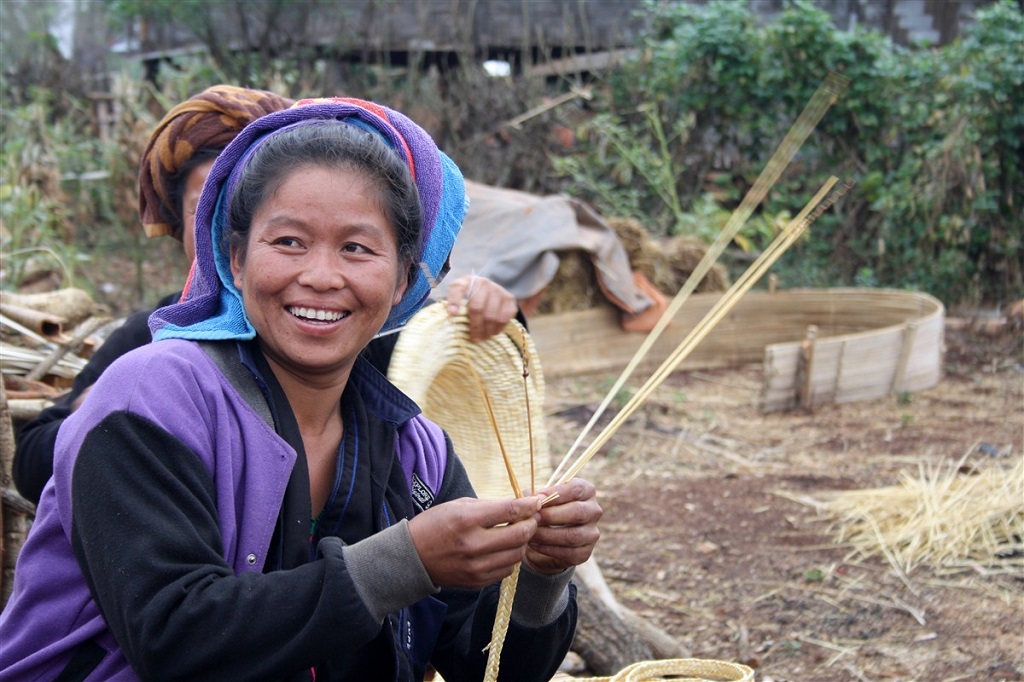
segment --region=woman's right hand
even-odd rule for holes
[[[497,582],[510,574],[516,564],[523,560],[527,544],[537,530],[542,496],[533,496],[516,499],[488,500],[464,498],[444,503],[429,509],[410,520],[409,529],[418,554],[432,581],[436,586],[475,589]]]

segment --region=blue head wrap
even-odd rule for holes
[[[256,334],[245,314],[240,292],[235,287],[223,236],[226,225],[227,205],[235,183],[232,171],[244,165],[263,141],[286,128],[322,120],[340,120],[374,131],[387,141],[408,164],[419,192],[423,213],[423,222],[417,274],[400,301],[392,310],[381,333],[400,328],[426,302],[432,287],[439,280],[465,216],[467,201],[463,179],[459,169],[436,145],[427,133],[403,114],[374,103],[348,98],[334,98],[319,100],[300,100],[291,108],[263,116],[245,127],[216,160],[206,180],[196,212],[196,258],[180,301],[176,304],[156,310],[148,321],[155,340],[178,338],[201,340],[252,339]]]

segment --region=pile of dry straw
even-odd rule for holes
[[[908,575],[915,567],[926,565],[940,571],[970,568],[983,573],[1018,572],[1024,567],[1024,456],[1011,466],[999,466],[994,463],[973,467],[962,461],[938,466],[920,466],[916,476],[906,473],[900,485],[883,488],[837,492],[809,503],[833,519],[832,529],[838,541],[851,545],[855,553],[864,557],[882,555],[901,575]]]

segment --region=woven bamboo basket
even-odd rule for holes
[[[611,677],[564,678],[566,682],[573,680],[580,682],[650,682],[664,680],[674,680],[678,682],[755,682],[754,670],[746,665],[718,660],[689,658],[641,661],[627,667]],[[556,678],[552,682],[556,682],[561,678]]]
[[[551,474],[551,463],[543,421],[544,381],[538,354],[529,333],[518,321],[511,320],[502,332],[483,342],[476,343],[469,341],[468,320],[464,312],[452,317],[444,304],[426,306],[413,317],[400,334],[390,362],[388,376],[393,383],[419,404],[425,415],[446,430],[480,498],[493,499],[513,496],[513,490],[502,452],[503,447],[522,490],[529,494],[532,480],[541,486]]]
[[[887,290],[839,290],[803,294],[798,311],[803,317],[791,317],[795,330],[802,321],[806,332],[802,340],[771,344],[765,347],[764,361],[765,381],[761,397],[761,409],[766,412],[831,403],[843,403],[876,399],[894,393],[915,392],[935,386],[941,378],[945,309],[937,299],[924,293]]]

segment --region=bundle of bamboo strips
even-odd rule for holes
[[[51,354],[52,350],[42,350],[21,347],[6,343],[0,346],[0,364],[5,374],[27,375]],[[65,379],[73,379],[86,366],[86,360],[75,355],[65,355],[48,369],[50,374]]]
[[[662,365],[634,395],[613,419],[576,459],[570,466],[568,454],[558,466],[548,483],[564,483],[578,474],[586,464],[642,404],[653,391],[681,364],[690,353],[785,251],[801,236],[821,210],[849,189],[849,184],[828,198],[830,202],[819,207],[839,179],[832,176],[798,215],[743,275],[732,286]]]
[[[830,73],[788,133],[778,149],[715,241],[671,302],[582,432],[549,479],[549,483],[563,483],[576,475],[628,417],[641,405],[646,398],[685,358],[742,296],[793,243],[835,198],[850,188],[848,184],[825,205],[818,207],[838,180],[832,177],[739,280],[723,296],[721,300],[696,329],[680,345],[613,420],[570,466],[571,456],[618,390],[624,384],[685,301],[708,272],[721,253],[769,190],[816,124],[848,85],[848,79]],[[497,679],[501,646],[504,640],[506,625],[496,620],[493,631],[485,682],[492,682]],[[501,601],[511,604],[516,587],[515,575],[502,582]]]
[[[830,73],[812,97],[733,214],[666,309],[579,435],[556,469],[557,474],[584,440],[617,393],[624,385],[685,302],[712,268],[720,256],[767,194],[817,124],[848,86],[849,79],[835,73]],[[822,198],[816,197],[802,215],[790,223],[790,229],[806,220],[810,211]],[[581,465],[589,456],[585,453],[580,457]],[[722,300],[730,296],[727,291]]]

